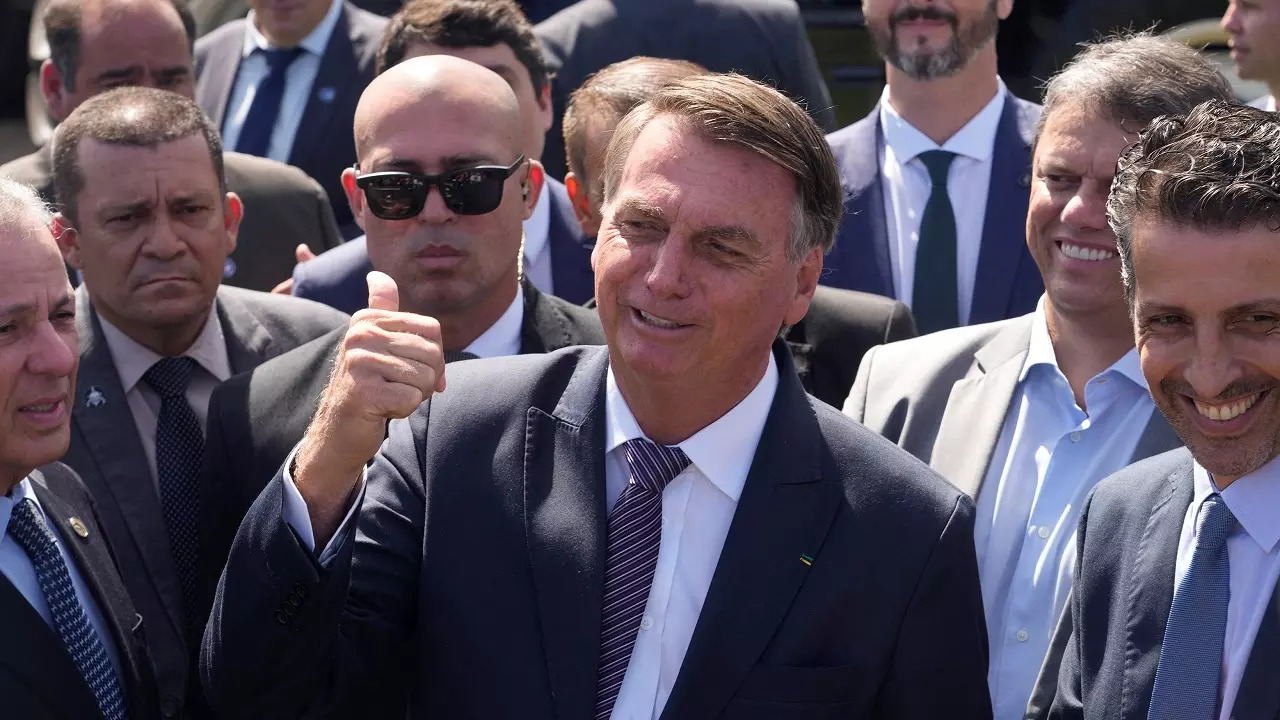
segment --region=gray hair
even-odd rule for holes
[[[35,188],[0,175],[0,232],[7,233],[18,231],[28,238],[50,228],[53,217],[52,208],[40,196]]]

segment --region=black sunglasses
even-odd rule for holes
[[[371,212],[377,217],[387,220],[404,220],[418,215],[424,207],[431,187],[436,185],[449,211],[459,215],[482,215],[493,211],[501,203],[505,181],[525,163],[525,157],[522,153],[510,166],[479,166],[460,169],[441,174],[429,175],[398,171],[380,172],[357,176],[356,183],[363,191]]]

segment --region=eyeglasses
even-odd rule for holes
[[[356,183],[363,191],[370,210],[376,217],[387,220],[404,220],[418,215],[425,205],[431,186],[437,187],[448,209],[457,215],[481,215],[494,211],[502,201],[504,182],[525,163],[525,155],[520,155],[510,166],[476,166],[434,175],[427,175],[398,171],[382,172],[360,175],[356,179]]]

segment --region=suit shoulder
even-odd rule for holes
[[[1143,507],[1141,500],[1168,489],[1171,479],[1182,473],[1190,473],[1193,466],[1193,457],[1185,447],[1180,447],[1139,461],[1125,467],[1104,479],[1095,487],[1091,515],[1111,507],[1122,508]]]
[[[881,328],[897,311],[902,303],[892,298],[865,292],[819,285],[813,297],[809,312],[835,316],[847,322],[866,323]]]
[[[873,131],[875,124],[878,120],[878,111],[874,109],[871,113],[859,120],[843,128],[827,134],[826,138],[835,153],[847,150],[865,151],[863,145],[867,142],[869,136],[873,141],[874,137]]]
[[[543,293],[541,301],[547,303],[563,315],[570,323],[575,344],[582,345],[605,345],[606,339],[597,312],[593,309],[580,306],[556,296]]]
[[[50,180],[48,173],[44,171],[40,156],[41,151],[37,151],[10,161],[0,166],[0,175],[31,186],[38,190]]]
[[[321,191],[319,183],[301,170],[291,165],[266,158],[230,151],[224,152],[224,167],[227,174],[229,189],[240,194],[247,188],[251,189],[259,196],[269,191],[274,193],[293,192],[305,194],[309,197]]]
[[[224,43],[231,42],[239,44],[243,42],[245,23],[247,22],[243,17],[224,24],[196,40],[194,47],[195,53],[199,56]]]
[[[997,336],[1028,322],[1027,315],[997,322],[953,328],[883,345],[877,348],[877,362],[891,366],[912,368],[911,373],[927,372],[928,367],[949,365],[958,358],[970,358]]]
[[[362,60],[371,61],[375,56],[389,19],[346,2],[345,11],[347,15],[348,31],[352,39],[366,44],[365,51],[362,55]]]
[[[348,324],[349,316],[331,307],[306,299],[222,285],[218,292],[219,301],[241,304],[271,331],[273,336],[292,338],[298,345]]]
[[[65,502],[84,508],[92,509],[93,505],[89,491],[83,481],[75,470],[62,462],[53,462],[37,469],[30,474],[31,481]]]

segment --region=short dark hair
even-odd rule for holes
[[[528,71],[535,94],[549,81],[549,71],[539,42],[527,17],[514,0],[409,0],[390,19],[377,55],[376,75],[403,61],[411,43],[422,42],[451,48],[484,47],[504,44],[511,48],[517,59]]]
[[[661,88],[686,77],[709,72],[705,67],[689,61],[638,56],[608,66],[591,75],[570,97],[563,114],[563,136],[565,141],[567,169],[582,177],[586,161],[585,137],[590,120],[598,120],[616,123],[633,109],[651,98]]]
[[[1182,115],[1157,118],[1120,157],[1107,204],[1107,219],[1117,238],[1126,295],[1131,307],[1134,297],[1132,231],[1135,219],[1141,216],[1184,227],[1230,232],[1262,226],[1280,232],[1280,117],[1276,113],[1220,101],[1209,101]]]
[[[68,90],[74,91],[75,78],[79,64],[83,0],[55,0],[47,7],[41,19],[50,51],[50,59],[61,75],[63,86]],[[180,17],[188,42],[188,49],[193,51],[197,31],[195,18],[182,0],[162,0],[172,6]]]
[[[224,195],[226,189],[222,147],[218,128],[195,102],[177,93],[147,87],[120,87],[97,95],[85,101],[56,128],[53,141],[53,168],[55,193],[64,215],[76,223],[76,197],[84,186],[84,177],[78,165],[78,149],[81,141],[88,139],[110,144],[150,148],[198,134],[203,136],[208,146],[214,171]]]

